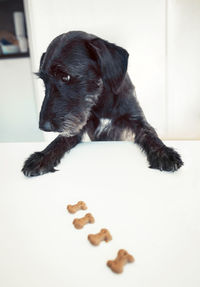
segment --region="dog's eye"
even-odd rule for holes
[[[66,75],[68,76],[63,76],[62,79],[63,82],[69,83],[70,79],[71,79],[70,75]]]

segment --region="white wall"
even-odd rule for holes
[[[35,103],[32,79],[30,63],[30,58],[18,58],[16,59],[8,59],[0,60],[0,80],[1,84],[0,99],[1,103],[0,108],[0,142],[10,142],[43,141],[43,135],[38,129],[38,119],[36,111],[36,103]]]
[[[72,30],[82,30],[98,35],[127,49],[130,55],[129,62],[129,72],[136,87],[138,98],[148,120],[156,129],[162,138],[200,138],[200,128],[199,105],[200,100],[198,96],[200,90],[197,72],[199,57],[197,46],[199,39],[195,36],[199,31],[199,15],[200,1],[196,0],[123,0],[76,0],[72,1],[66,0],[25,0],[25,5],[28,16],[28,26],[31,43],[32,67],[34,71],[38,70],[40,56],[46,49],[50,41],[59,34]],[[37,93],[38,112],[44,96],[42,82],[35,82]],[[181,82],[186,83],[189,79],[190,97],[186,91],[186,87],[179,88]],[[181,60],[186,61],[184,66],[179,65]],[[186,43],[190,49],[181,47]],[[195,8],[195,15],[194,19],[192,12]],[[188,5],[191,9],[188,14]],[[178,39],[177,43],[172,41]],[[197,30],[194,31],[194,24]]]
[[[193,139],[200,138],[200,0],[169,0],[168,13],[168,95],[168,133],[170,138],[174,138],[178,135],[179,138],[188,138]]]

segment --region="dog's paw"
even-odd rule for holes
[[[150,168],[158,169],[162,171],[171,171],[173,172],[179,169],[183,164],[183,163],[179,154],[171,148],[165,146],[160,149],[152,152],[148,155],[148,160],[150,164]]]
[[[50,156],[47,155],[42,152],[36,152],[33,154],[26,160],[22,169],[22,173],[23,172],[25,176],[29,177],[41,175],[50,172],[55,172],[54,166],[55,166],[60,162],[51,159]]]

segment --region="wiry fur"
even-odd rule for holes
[[[34,176],[55,171],[54,167],[59,163],[63,155],[81,141],[83,134],[87,132],[92,141],[115,141],[131,139],[135,136],[135,141],[146,154],[151,168],[168,171],[174,171],[181,167],[183,163],[178,153],[171,148],[166,147],[163,142],[159,139],[155,131],[146,120],[141,108],[136,98],[135,88],[132,83],[127,73],[128,57],[128,52],[122,48],[90,34],[79,31],[73,31],[57,37],[51,42],[46,52],[42,55],[40,64],[39,77],[44,81],[45,89],[45,95],[40,114],[40,121],[39,125],[42,130],[59,132],[60,134],[44,151],[32,154],[25,162],[22,171],[27,176]]]

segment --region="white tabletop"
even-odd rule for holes
[[[67,287],[100,287],[104,286],[149,287],[179,287],[200,287],[200,163],[200,141],[172,141],[166,143],[181,153],[185,165],[178,172],[170,173],[149,169],[145,156],[135,144],[128,142],[114,142],[84,143],[77,146],[68,155],[67,153],[58,168],[58,172],[32,178],[27,178],[20,172],[24,159],[34,152],[44,148],[45,143],[7,144],[0,144],[0,156],[1,160],[0,173],[1,180],[0,201],[0,286],[5,287]],[[91,212],[95,218],[96,222],[85,226],[82,230],[76,230],[72,224],[74,218],[83,216],[87,211],[81,211],[74,215],[69,214],[66,210],[67,204],[73,204],[80,200],[85,201],[88,207],[87,212]],[[106,261],[114,258],[121,247],[125,249],[135,257],[135,262],[126,265],[122,274],[118,275],[113,273],[106,265]],[[94,247],[88,241],[86,236],[90,233],[96,233],[102,228],[108,228],[114,239],[108,243],[103,242],[100,246]]]

